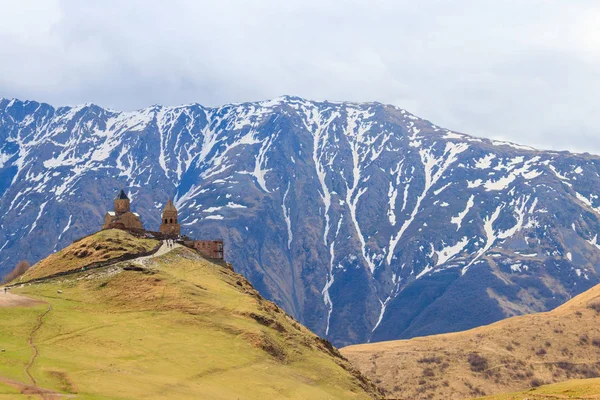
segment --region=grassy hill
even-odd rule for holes
[[[582,378],[600,377],[600,286],[597,286],[550,312],[514,317],[494,324],[462,332],[404,340],[352,346],[341,349],[342,353],[362,371],[384,389],[388,398],[399,399],[460,399],[527,390],[547,384]],[[535,399],[544,397],[530,397],[528,391],[526,397],[493,397],[499,399],[527,398]],[[548,388],[539,388],[539,393]]]
[[[335,348],[309,331],[272,303],[263,299],[244,278],[224,266],[207,261],[191,250],[182,247],[142,263],[124,262],[98,269],[83,271],[39,283],[21,285],[11,290],[12,294],[0,294],[0,361],[0,398],[29,398],[21,393],[57,392],[87,399],[286,399],[370,399],[379,397],[378,390],[344,359]],[[91,261],[97,258],[92,250],[98,245],[111,247],[114,241],[128,239],[118,231],[106,231],[77,243],[39,263],[34,270],[39,277],[64,268],[60,263],[76,251],[90,253],[80,259]],[[2,306],[2,296],[37,299],[15,307]]]
[[[84,238],[58,252],[53,254],[37,263],[21,277],[18,281],[23,282],[46,277],[52,275],[81,268],[92,263],[102,262],[117,258],[127,254],[137,254],[147,252],[151,250],[161,243],[152,239],[143,239],[135,237],[124,231],[113,229],[102,231]]]

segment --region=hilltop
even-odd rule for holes
[[[8,294],[0,293],[0,342],[4,350],[0,355],[0,394],[32,393],[50,398],[54,392],[89,399],[119,398],[242,399],[286,398],[293,399],[379,399],[378,390],[367,380],[328,342],[318,337],[272,303],[262,298],[249,282],[223,262],[214,262],[183,246],[155,248],[158,242],[136,238],[123,231],[107,230],[81,240],[40,262],[17,281]],[[109,263],[83,269],[82,264],[108,259]],[[115,262],[124,254],[139,257]]]
[[[402,340],[352,346],[341,349],[342,353],[362,371],[382,387],[389,399],[462,399],[524,390],[542,385],[575,379],[600,377],[600,284],[550,312],[515,317],[468,331]],[[541,389],[536,393],[555,393],[580,387],[583,393],[586,386],[598,388],[597,382],[571,383]],[[520,399],[519,395],[499,395],[496,399]]]
[[[77,270],[98,263],[106,263],[127,255],[135,255],[148,253],[160,246],[160,242],[152,239],[139,238],[121,230],[115,229],[111,230],[104,230],[90,236],[86,237],[38,262],[22,276],[18,278],[17,282],[25,282]]]

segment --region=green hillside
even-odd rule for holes
[[[299,399],[367,399],[379,397],[377,390],[340,355],[337,350],[302,326],[272,303],[263,299],[244,278],[226,267],[207,261],[191,250],[180,247],[161,256],[140,262],[124,262],[97,269],[84,271],[47,281],[13,288],[10,294],[0,293],[0,355],[0,398],[29,398],[19,392],[53,391],[86,399]],[[95,244],[109,243],[115,236],[104,232],[89,240]],[[55,271],[59,267],[47,262],[37,265],[36,276],[42,276],[44,267]],[[13,302],[5,301],[3,307],[2,296],[12,296]],[[22,299],[22,303],[14,307],[14,301]],[[55,398],[42,393],[41,398]]]

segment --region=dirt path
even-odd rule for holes
[[[28,384],[16,381],[15,380],[0,376],[0,383],[10,386],[17,389],[24,395],[30,396],[32,395],[41,397],[43,399],[54,399],[66,396],[64,394],[47,389],[37,387],[37,382],[30,371],[39,353],[34,341],[34,337],[36,333],[42,326],[44,317],[51,311],[52,307],[50,305],[48,309],[38,316],[36,325],[31,331],[28,339],[28,343],[32,349],[32,355],[28,363],[25,367],[25,372],[33,384]],[[0,288],[0,308],[5,307],[28,307],[42,304],[46,302],[24,296],[13,294],[9,292],[5,292],[3,288]]]
[[[40,330],[43,325],[44,319],[52,309],[51,305],[46,310],[38,316],[36,324],[30,333],[28,339],[28,343],[32,350],[32,354],[28,362],[25,367],[25,372],[32,384],[28,384],[4,377],[0,376],[0,383],[10,386],[17,389],[24,395],[31,395],[38,396],[42,399],[53,399],[65,397],[75,397],[71,395],[67,395],[51,390],[38,387],[35,377],[32,375],[31,370],[39,354],[39,351],[36,346],[34,340],[36,333]],[[5,307],[11,306],[36,305],[44,302],[8,293],[2,293],[3,301]],[[2,303],[1,299],[0,304]]]
[[[32,349],[32,355],[28,363],[25,368],[25,371],[35,388],[37,386],[37,382],[35,378],[30,371],[38,356],[39,352],[34,342],[34,337],[37,332],[42,326],[44,317],[52,310],[52,306],[49,306],[47,310],[43,313],[38,316],[37,324],[34,328],[30,333],[28,340],[29,345]]]
[[[171,251],[179,247],[181,247],[181,245],[176,243],[173,243],[172,247],[168,246],[165,240],[162,244],[161,246],[157,252],[151,255],[137,258],[131,261],[140,265],[144,265],[147,261],[153,258],[159,257],[170,252]]]
[[[0,376],[0,383],[1,383],[14,388],[20,391],[22,395],[31,396],[31,395],[38,396],[44,400],[51,400],[61,398],[73,398],[77,396],[63,394],[52,390],[41,388]]]
[[[0,308],[7,307],[28,307],[37,305],[45,303],[40,300],[34,299],[24,296],[13,294],[9,292],[5,292],[3,288],[0,288]]]
[[[45,303],[41,301],[28,298],[24,296],[13,295],[8,292],[4,292],[4,288],[0,287],[0,302],[0,307],[19,306],[28,306]],[[177,248],[183,247],[179,244],[173,242],[172,247],[167,245],[166,241],[163,242],[159,249],[153,254],[136,258],[129,260],[131,262],[144,266],[147,261],[153,258],[161,256]],[[55,276],[48,276],[48,277],[36,279],[23,283],[25,284],[38,283],[58,278]],[[82,269],[77,269],[60,274],[60,277],[81,273]],[[124,261],[121,260],[116,260],[112,262],[97,268],[106,268]],[[9,288],[24,284],[15,284],[8,286]],[[7,295],[3,298],[1,295]]]

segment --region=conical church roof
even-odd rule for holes
[[[115,199],[116,200],[129,200],[129,199],[125,193],[123,189],[122,188],[120,192]]]
[[[177,212],[177,210],[174,205],[171,199],[169,199],[164,208],[163,211],[173,211]]]

